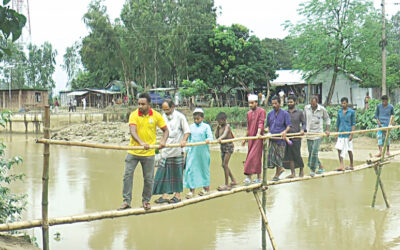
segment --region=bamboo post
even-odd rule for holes
[[[267,173],[266,158],[266,154],[267,156],[266,149],[267,151],[266,146],[268,146],[268,144],[267,140],[264,141],[263,154],[263,170],[262,168],[263,174],[263,186],[267,186],[267,176],[266,171]],[[262,235],[262,249],[265,250],[266,250],[266,225],[265,220],[263,223],[263,217],[261,213],[262,221],[261,227]],[[266,190],[262,192],[262,211],[259,212],[264,213],[265,216],[266,210]],[[256,201],[258,197],[257,195],[256,193],[254,193],[254,195],[257,196]]]
[[[379,185],[381,188],[382,194],[387,208],[390,208],[390,204],[385,193],[382,181],[380,177],[382,170],[382,166],[380,165],[378,165],[377,169],[375,166],[375,172],[377,176],[377,178],[374,192],[373,196],[372,205],[370,206],[375,207],[376,197]],[[392,129],[392,125],[394,120],[394,116],[393,115],[390,117],[390,121],[387,130],[386,129],[386,134],[381,157],[380,162],[383,162],[385,157],[386,152],[391,129]]]
[[[272,234],[272,230],[270,229],[268,221],[261,203],[258,195],[256,191],[253,191],[253,193],[255,197],[258,207],[260,211],[264,227],[265,227],[267,231],[270,238],[271,243],[272,247],[274,250],[277,249],[276,246],[276,244]],[[266,249],[266,245],[263,245],[263,249]],[[265,193],[264,191],[263,193]],[[265,233],[264,234],[265,236]]]
[[[49,169],[49,157],[50,155],[49,144],[44,144],[43,164],[42,187],[42,228],[43,250],[49,250],[49,232],[48,211],[48,191]],[[50,116],[49,105],[45,106],[44,121],[44,138],[50,139]]]

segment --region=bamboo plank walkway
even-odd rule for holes
[[[228,191],[216,191],[209,194],[210,195],[196,197],[191,199],[184,200],[179,203],[156,206],[147,211],[142,208],[134,208],[120,211],[114,210],[78,215],[62,217],[49,218],[48,221],[49,226],[78,223],[79,222],[86,222],[108,218],[110,219],[127,216],[140,215],[162,212],[179,208],[205,201],[230,195],[241,192],[248,192],[261,189],[262,184],[254,184],[247,186],[239,186]],[[351,173],[374,167],[380,164],[385,165],[389,163],[395,156],[400,155],[400,151],[396,151],[386,158],[384,162],[380,163],[380,158],[375,158],[368,160],[368,162],[354,167],[354,170],[338,171],[330,171],[313,177],[307,176],[290,179],[284,179],[277,181],[269,181],[266,187],[289,183],[312,180]],[[23,221],[5,224],[0,224],[0,232],[21,229],[25,229],[37,227],[42,227],[42,219],[34,219],[36,220]]]

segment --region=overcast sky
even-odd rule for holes
[[[48,40],[58,52],[56,60],[57,65],[54,79],[56,82],[56,93],[61,90],[66,89],[67,78],[66,73],[59,67],[63,62],[62,56],[65,52],[65,48],[72,45],[76,41],[85,36],[88,32],[82,20],[82,18],[87,9],[90,0],[65,0],[61,1],[47,0],[41,0],[37,1],[30,1],[30,13],[32,36],[32,43],[39,45]],[[305,0],[289,0],[279,1],[257,0],[215,0],[215,5],[221,7],[220,11],[222,14],[218,16],[217,21],[219,24],[230,25],[233,23],[238,23],[247,27],[256,35],[261,38],[284,38],[287,34],[282,27],[282,23],[287,20],[295,22],[301,18],[297,14],[298,5]],[[105,0],[104,2],[107,7],[108,13],[112,20],[118,17],[125,0]],[[400,6],[391,4],[392,3],[400,0],[388,0],[389,3],[387,9],[388,14],[393,14],[400,10]],[[375,6],[380,9],[380,0],[374,0]]]

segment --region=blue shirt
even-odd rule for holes
[[[356,122],[355,116],[355,112],[353,109],[349,108],[348,108],[345,114],[343,114],[343,109],[340,109],[338,112],[337,120],[336,125],[338,129],[339,132],[347,132],[352,131],[352,126],[355,126]],[[345,134],[347,135],[339,135],[340,138],[346,138],[350,137],[350,134]]]
[[[383,104],[379,104],[377,107],[375,115],[375,118],[380,120],[381,124],[384,126],[388,126],[389,124],[391,115],[394,115],[394,109],[392,105],[390,104],[389,104],[385,107],[384,108]]]
[[[268,113],[266,127],[268,127],[271,134],[278,134],[284,131],[287,127],[291,125],[290,116],[287,111],[280,109],[277,111],[273,110]],[[278,140],[281,141],[283,140]]]

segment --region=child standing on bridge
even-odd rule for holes
[[[225,185],[217,187],[219,191],[231,190],[232,186],[237,185],[237,183],[229,167],[229,162],[230,158],[234,151],[234,144],[231,142],[229,143],[220,144],[222,166],[224,170],[225,178]],[[230,139],[234,138],[230,125],[226,122],[227,116],[225,112],[219,112],[216,118],[218,123],[218,126],[216,130],[215,137],[219,142],[226,139]],[[231,182],[229,185],[229,178],[231,178]]]
[[[202,145],[200,146],[196,146],[188,147],[186,162],[186,168],[184,176],[184,186],[190,189],[190,191],[186,196],[187,199],[192,198],[195,192],[195,188],[203,187],[203,190],[198,194],[201,196],[206,194],[209,192],[210,178],[210,154],[209,145]],[[213,139],[212,131],[210,126],[203,122],[204,118],[204,111],[200,108],[196,108],[193,113],[194,123],[190,125],[190,130],[189,143],[201,142],[205,142],[207,143]]]

